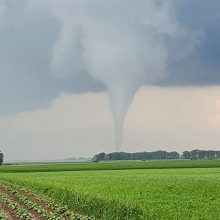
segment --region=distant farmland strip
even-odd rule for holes
[[[98,163],[94,162],[80,163],[61,163],[39,164],[32,164],[10,165],[5,165],[0,168],[0,173],[5,173],[28,172],[46,172],[69,171],[78,171],[101,170],[118,170],[141,169],[165,169],[188,168],[205,168],[220,167],[220,160],[194,160],[196,161],[190,160],[172,160],[168,161],[165,160],[161,161],[142,161],[134,162],[136,161],[129,162],[131,161],[115,162],[102,162]]]

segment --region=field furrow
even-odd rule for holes
[[[36,204],[39,206],[40,206],[48,212],[53,212],[57,215],[60,215],[62,218],[67,219],[87,219],[85,220],[90,219],[90,218],[73,213],[69,211],[67,206],[57,204],[56,202],[51,199],[38,195],[36,193],[28,191],[23,188],[21,189],[16,189],[16,190],[19,194],[28,198],[31,202]],[[15,191],[15,188],[14,189]]]
[[[67,206],[64,206],[56,203],[51,199],[36,194],[36,193],[28,191],[23,188],[19,188],[12,184],[8,183],[0,183],[0,193],[12,200],[15,203],[19,204],[20,207],[30,212],[31,218],[38,220],[47,220],[45,219],[54,220],[91,220],[93,219],[86,216],[83,216],[70,211]]]
[[[29,220],[33,219],[33,218],[29,212],[25,209],[22,208],[16,201],[12,199],[5,193],[1,190],[0,191],[0,198],[6,206],[4,208],[5,211],[10,215],[11,219],[15,220],[20,219],[25,220]]]
[[[0,187],[0,192],[3,193],[15,203],[16,203],[23,209],[30,213],[30,219],[43,220],[49,219],[62,220],[62,218],[58,216],[51,212],[45,210],[40,206],[28,200],[28,198],[21,195],[14,190],[10,189],[9,187],[1,186]],[[27,219],[29,219],[28,217]]]
[[[5,204],[3,200],[2,201],[0,197],[0,219],[3,220],[13,220],[12,215],[13,217],[13,213],[8,210],[8,208],[6,204]]]

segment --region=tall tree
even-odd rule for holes
[[[4,155],[0,150],[0,167],[3,163]]]

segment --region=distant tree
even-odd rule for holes
[[[201,159],[200,156],[200,150],[196,149],[194,151],[193,149],[190,153],[190,159],[194,160]]]
[[[92,161],[103,161],[105,158],[105,153],[103,152],[101,153],[100,153],[96,155],[92,158]]]
[[[3,163],[4,155],[0,150],[0,167]]]
[[[184,151],[181,157],[183,159],[190,159],[190,152],[188,151]]]
[[[181,157],[183,159],[189,159],[193,160],[202,159],[220,159],[220,151],[206,150],[201,150],[195,149],[191,151],[184,151]]]
[[[167,159],[179,159],[180,158],[180,154],[178,152],[174,151],[169,153],[168,152],[168,156],[169,158]]]

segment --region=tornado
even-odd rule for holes
[[[122,1],[112,0],[62,0],[30,0],[27,7],[31,15],[34,11],[47,9],[51,16],[59,24],[59,33],[56,38],[51,54],[50,66],[52,74],[67,78],[83,74],[104,85],[108,94],[110,106],[112,112],[115,128],[115,150],[119,152],[122,148],[123,127],[126,115],[130,105],[136,93],[141,86],[154,83],[167,76],[167,65],[172,58],[181,57],[180,54],[186,54],[187,46],[182,44],[178,44],[178,42],[187,42],[191,47],[193,39],[193,35],[178,23],[175,14],[176,1],[170,0],[157,1],[155,0],[126,0]],[[173,51],[172,44],[181,45],[177,52]],[[183,40],[187,35],[187,40]]]
[[[108,89],[109,101],[114,121],[115,127],[115,150],[119,152],[122,148],[122,147],[123,127],[126,114],[136,92],[138,88],[139,87],[134,86],[133,88],[129,88],[125,87],[122,85],[116,85],[109,88]]]

